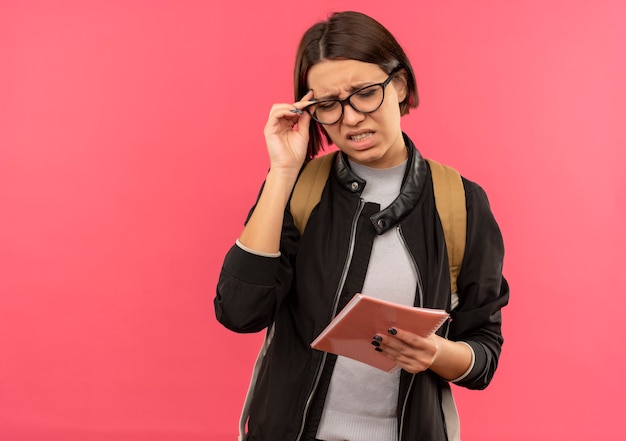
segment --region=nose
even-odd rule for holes
[[[361,122],[366,115],[354,109],[349,103],[345,103],[343,110],[343,123],[347,125],[352,126],[356,125]]]

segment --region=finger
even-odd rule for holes
[[[382,354],[395,361],[400,356],[402,351],[406,349],[404,344],[398,340],[391,336],[383,336],[378,334],[373,337],[372,345],[374,346],[374,350]]]
[[[270,110],[270,115],[268,116],[278,119],[285,118],[291,121],[297,121],[299,117],[305,113],[304,109],[311,104],[313,95],[313,91],[311,90],[301,98],[302,99],[292,104],[274,104]]]
[[[270,117],[279,118],[287,117],[288,118],[297,118],[300,113],[300,109],[296,108],[294,104],[283,104],[274,104],[270,110]]]
[[[313,100],[313,91],[311,90],[306,94],[298,101],[294,103],[295,110],[302,110],[306,107],[310,105]]]
[[[406,371],[413,373],[421,372],[429,368],[432,363],[432,359],[424,354],[392,337],[386,337],[381,340],[373,340],[378,343],[378,346],[375,345],[375,350],[393,361]]]
[[[301,99],[300,101],[311,101],[313,97],[314,93],[314,91],[313,90],[309,90]]]
[[[418,347],[423,345],[425,339],[419,335],[411,333],[395,327],[390,327],[387,332],[390,336],[403,343],[412,347]]]
[[[274,127],[285,128],[285,124],[289,127],[293,127],[298,121],[301,115],[293,112],[294,108],[293,105],[287,104],[278,104],[273,106],[270,112],[266,126],[267,128]]]
[[[385,347],[389,347],[394,349],[398,351],[411,343],[410,336],[414,335],[405,331],[394,328],[389,328],[386,333],[381,333],[376,336],[381,339],[379,341],[383,342]]]
[[[310,114],[306,112],[302,112],[299,116],[298,120],[297,121],[297,131],[304,136],[308,136],[308,134],[311,118]]]
[[[384,337],[382,334],[377,335],[381,349],[393,355],[396,354],[401,354],[405,355],[410,354],[414,351],[425,351],[430,352],[432,346],[427,339],[415,334],[405,331],[399,329],[391,328]]]

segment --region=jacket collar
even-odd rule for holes
[[[408,159],[402,186],[399,195],[389,206],[369,218],[379,236],[394,226],[408,214],[415,207],[423,192],[424,185],[426,181],[428,168],[426,162],[409,137],[403,133],[404,142],[408,152]],[[355,174],[350,167],[346,155],[342,153],[337,156],[334,166],[336,176],[339,183],[346,191],[360,195],[367,182]]]

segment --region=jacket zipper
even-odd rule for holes
[[[347,273],[353,257],[355,243],[357,223],[365,204],[363,199],[360,199],[358,208],[352,221],[351,227],[350,238],[347,257],[343,269],[338,287],[335,294],[332,313],[332,318],[336,315],[341,293],[347,277]],[[312,400],[314,394],[317,390],[327,355],[324,351],[320,364],[318,366],[312,389],[307,398],[302,418],[301,428],[296,438],[296,441],[301,439],[305,426],[306,416],[309,410]]]
[[[403,246],[407,252],[410,257],[417,274],[418,291],[419,299],[419,307],[423,307],[424,301],[423,287],[423,283],[420,271],[416,261],[411,252],[404,236],[400,225],[397,225],[396,230],[397,228],[398,235]]]
[[[396,229],[400,240],[407,253],[410,257],[416,271],[418,288],[419,306],[423,307],[424,302],[423,283],[420,270],[415,259],[408,246],[400,225],[397,225]],[[403,428],[408,400],[410,394],[408,392],[404,397],[400,420],[399,437],[399,441],[402,441],[403,437]],[[416,374],[412,374],[408,390],[410,390],[413,386]]]

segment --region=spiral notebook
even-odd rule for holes
[[[385,338],[388,328],[395,327],[426,337],[437,331],[449,316],[445,310],[424,308],[402,305],[383,300],[362,294],[356,294],[343,309],[329,324],[311,344],[312,348],[347,357],[359,361],[388,372],[392,372],[400,368],[395,362],[381,353],[376,351],[371,343],[374,336],[378,334]]]

